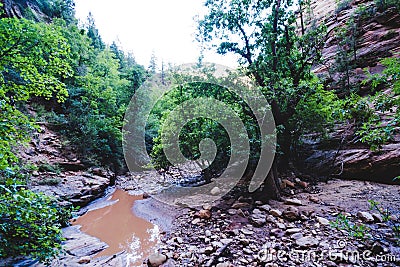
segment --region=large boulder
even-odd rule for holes
[[[337,128],[328,140],[319,140],[315,141],[310,138],[304,140],[304,144],[299,149],[299,157],[296,165],[305,173],[318,177],[323,176],[331,176],[349,179],[357,179],[396,184],[400,183],[393,178],[400,176],[400,135],[396,135],[391,143],[384,145],[378,151],[371,151],[368,145],[346,140],[358,140],[354,138],[354,131],[347,132],[347,136],[344,136],[345,132],[341,128]]]

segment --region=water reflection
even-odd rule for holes
[[[144,259],[156,250],[156,246],[160,241],[160,230],[158,226],[136,216],[132,211],[133,204],[137,200],[141,200],[143,196],[132,196],[122,190],[116,190],[112,196],[106,200],[111,202],[111,205],[98,209],[90,211],[77,219],[73,224],[82,226],[81,231],[98,238],[109,245],[109,247],[95,255],[95,257],[106,256],[110,256],[122,251],[127,251],[127,260],[130,266],[141,266]]]

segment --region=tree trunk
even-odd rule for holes
[[[279,200],[281,199],[280,190],[280,184],[278,175],[277,171],[278,169],[276,160],[274,160],[271,169],[268,174],[263,183],[262,188],[262,199],[272,199]],[[276,0],[274,8],[273,32],[274,38],[271,42],[272,59],[273,61],[272,66],[272,70],[276,72],[278,65],[278,60],[276,48],[276,43],[278,28],[279,13],[281,6],[281,0]],[[275,99],[270,103],[276,126],[277,125],[281,125],[286,121],[278,104]],[[259,86],[263,87],[267,86],[262,76],[256,71],[250,72],[253,74],[255,79]],[[247,61],[250,67],[254,64],[252,58],[247,45],[248,52],[246,56],[242,55]],[[269,85],[272,90],[274,90],[274,85],[271,81]],[[246,39],[243,29],[241,29],[244,37]],[[261,161],[257,164],[263,164]]]
[[[274,161],[270,171],[269,172],[265,180],[264,181],[262,191],[262,197],[264,200],[267,199],[281,200],[280,188],[280,184],[277,169],[277,165],[276,161]]]
[[[280,190],[279,179],[277,169],[277,163],[275,159],[268,174],[265,180],[264,180],[262,192],[263,194],[263,198],[279,200],[281,199]],[[275,72],[277,69],[278,59],[276,49],[276,42],[278,27],[279,12],[281,3],[281,0],[277,0],[276,3],[274,13],[273,29],[274,39],[271,43],[271,47],[273,60],[273,66],[272,68]],[[282,115],[279,109],[278,105],[275,100],[272,103],[272,109],[274,118],[277,122],[278,126],[281,123]]]
[[[279,166],[278,170],[285,170],[289,165],[291,151],[292,137],[292,136],[288,127],[285,127],[285,129],[282,134],[282,140],[279,142],[282,153],[282,154],[279,158]]]

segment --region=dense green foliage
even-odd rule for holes
[[[225,111],[231,115],[235,113],[243,124],[247,132],[246,140],[249,140],[251,152],[251,160],[256,159],[260,152],[260,134],[255,117],[244,99],[228,88],[221,86],[221,84],[228,85],[229,78],[216,78],[211,76],[213,70],[206,67],[200,69],[205,75],[204,81],[198,76],[196,82],[182,83],[185,79],[184,75],[175,75],[170,81],[173,89],[161,98],[152,110],[152,121],[157,122],[148,127],[148,131],[157,130],[153,139],[154,143],[151,149],[151,153],[154,163],[157,168],[166,168],[171,165],[164,153],[165,146],[169,146],[169,143],[162,145],[162,134],[166,137],[176,135],[180,122],[189,116],[196,114],[204,114],[195,119],[191,120],[183,127],[179,133],[179,147],[185,157],[191,160],[196,160],[200,158],[201,154],[199,147],[201,140],[208,138],[214,141],[217,149],[214,162],[200,162],[199,164],[202,169],[206,166],[211,165],[204,172],[207,179],[211,176],[221,172],[226,166],[230,158],[232,152],[231,142],[234,142],[228,134],[227,130],[220,123],[224,121],[228,121],[230,125],[235,131],[239,132],[240,126],[234,119],[227,114],[224,114],[215,103],[209,99],[214,99],[225,105]],[[174,110],[183,103],[189,103],[194,100],[195,106],[188,106],[180,111]],[[214,114],[218,114],[218,118],[211,118]],[[187,76],[185,80],[191,80]],[[241,153],[241,151],[236,151],[236,153]],[[210,117],[204,117],[208,114]]]
[[[103,43],[94,23],[93,17],[89,16],[87,30],[79,29],[75,20],[65,20],[53,18],[52,24],[39,23],[24,19],[8,18],[1,19],[0,40],[2,51],[0,58],[1,84],[0,91],[2,112],[0,116],[2,121],[0,151],[1,156],[0,168],[4,169],[17,160],[10,148],[24,138],[34,126],[25,115],[17,109],[30,99],[46,105],[48,110],[56,111],[52,122],[58,124],[70,138],[72,142],[82,153],[92,155],[89,160],[93,162],[99,162],[117,169],[121,166],[122,157],[121,146],[121,131],[123,115],[131,98],[146,76],[145,69],[136,63],[131,55],[127,55],[114,44],[109,48]],[[50,7],[55,8],[56,3],[43,1],[40,5],[56,17],[63,17]],[[73,5],[68,1],[64,1],[66,7],[62,11],[74,13],[70,9]]]
[[[400,10],[400,1],[398,0],[375,0],[375,4],[377,5],[379,11],[384,11],[391,7],[394,7]]]
[[[29,255],[43,261],[57,254],[61,246],[61,223],[65,224],[70,215],[67,210],[60,208],[54,200],[42,194],[35,193],[20,186],[14,185],[14,181],[7,178],[14,177],[24,180],[18,161],[18,159],[12,147],[28,139],[28,135],[36,126],[29,117],[21,111],[26,103],[34,97],[60,102],[64,101],[68,94],[66,87],[62,80],[66,79],[71,76],[70,49],[61,32],[61,27],[55,24],[35,23],[26,19],[2,18],[0,22],[0,45],[2,49],[0,55],[0,137],[0,240],[0,257],[5,257],[23,255]],[[64,221],[60,221],[60,214],[65,214]]]
[[[26,6],[26,1],[16,1],[27,19],[0,18],[0,245],[0,257],[27,255],[44,261],[56,255],[60,249],[61,236],[60,225],[66,223],[70,215],[69,210],[58,207],[55,200],[27,189],[26,183],[18,186],[13,178],[26,179],[14,148],[27,140],[36,127],[26,108],[28,104],[46,110],[46,120],[66,135],[73,146],[85,157],[86,163],[105,165],[117,173],[124,168],[121,130],[125,113],[132,97],[148,76],[157,73],[157,62],[153,54],[148,70],[136,63],[133,55],[124,53],[115,42],[110,46],[104,43],[90,14],[85,28],[80,28],[75,18],[72,0],[31,0],[46,14],[45,23]],[[311,71],[312,66],[320,62],[327,30],[324,25],[316,25],[308,1],[301,1],[296,5],[292,1],[270,0],[206,0],[205,5],[209,12],[198,21],[198,39],[204,44],[211,44],[220,54],[233,53],[240,56],[240,63],[248,76],[253,79],[269,103],[277,126],[279,155],[283,171],[287,168],[290,154],[302,135],[315,132],[325,135],[339,122],[348,121],[355,125],[358,141],[369,144],[372,150],[377,150],[397,133],[400,122],[400,77],[400,59],[395,57],[382,60],[386,68],[382,74],[372,75],[364,83],[376,90],[375,95],[362,97],[351,80],[357,61],[357,42],[360,21],[372,12],[360,7],[347,22],[345,28],[337,29],[338,48],[335,65],[331,69],[338,75],[335,90],[328,90]],[[206,83],[183,83],[187,77],[172,76],[168,81],[162,68],[162,83],[169,82],[173,89],[158,102],[153,109],[146,128],[146,145],[158,170],[171,166],[164,152],[168,145],[162,143],[162,135],[175,135],[179,122],[167,119],[175,108],[187,101],[199,99],[216,99],[237,113],[245,128],[251,151],[250,160],[258,161],[261,143],[268,137],[261,135],[254,115],[244,100],[219,84],[227,84],[205,72]],[[179,148],[187,159],[197,160],[201,155],[201,140],[209,138],[216,143],[216,158],[206,174],[211,176],[223,170],[231,156],[232,142],[223,126],[210,118],[198,118],[187,123],[179,133]],[[399,8],[399,0],[378,0],[376,4],[378,12],[393,7]],[[141,92],[146,96],[133,104],[138,109],[150,102],[151,92]],[[202,112],[217,113],[217,107],[210,100]],[[338,6],[338,12],[351,7],[349,1],[341,1]],[[58,172],[55,166],[37,166],[43,170]],[[391,90],[384,92],[377,90],[383,85]],[[56,185],[60,180],[54,179],[45,182]],[[239,123],[232,126],[239,128]],[[352,227],[345,223],[346,228]]]
[[[29,129],[33,129],[33,125],[28,118],[17,108],[34,96],[49,99],[53,98],[59,101],[64,101],[68,94],[65,85],[60,81],[71,75],[71,68],[69,64],[69,47],[67,46],[58,26],[41,23],[35,23],[24,19],[6,18],[0,20],[0,45],[2,49],[0,56],[0,107],[1,111],[0,116],[1,125],[0,130],[0,134],[2,137],[0,141],[0,171],[3,170],[11,164],[16,162],[17,159],[12,151],[12,146],[25,139]]]
[[[400,5],[400,1],[383,1],[377,0],[374,5],[366,6],[362,4],[357,7],[351,14],[344,27],[338,27],[335,31],[335,36],[338,40],[337,52],[335,63],[331,66],[330,71],[335,77],[333,84],[337,94],[341,97],[340,106],[342,116],[337,117],[337,119],[349,121],[355,125],[358,141],[370,145],[371,150],[375,151],[380,149],[382,145],[392,140],[393,136],[398,132],[399,121],[398,114],[395,107],[399,105],[398,90],[398,73],[400,72],[398,55],[392,58],[383,59],[381,63],[386,67],[382,74],[371,75],[367,72],[368,78],[360,84],[354,70],[362,63],[357,54],[357,48],[361,27],[373,19],[377,12],[386,12],[386,10],[393,7],[399,9]],[[364,97],[359,96],[359,91],[361,85],[371,88],[371,94]],[[346,1],[342,1],[338,3],[338,10],[347,4],[350,9],[351,3]],[[391,92],[381,92],[380,88],[389,88],[392,87]]]
[[[390,140],[396,130],[399,121],[394,116],[386,126],[380,125],[382,119],[376,112],[390,112],[398,103],[396,89],[389,95],[381,92],[369,99],[358,95],[358,84],[354,84],[354,69],[357,63],[357,46],[360,24],[368,16],[372,16],[374,12],[361,5],[346,23],[345,27],[336,29],[336,37],[338,41],[338,50],[335,64],[330,69],[336,76],[335,84],[336,92],[326,90],[320,81],[311,74],[311,66],[320,62],[321,51],[325,38],[325,28],[315,24],[306,2],[300,1],[297,6],[301,29],[296,30],[294,25],[295,19],[292,1],[216,1],[208,0],[205,4],[209,12],[199,23],[199,40],[216,46],[218,52],[224,54],[229,52],[237,54],[241,57],[240,62],[247,67],[250,76],[254,77],[271,104],[279,132],[278,144],[283,154],[290,154],[290,147],[296,144],[303,133],[316,132],[326,133],[338,122],[348,120],[355,123],[360,140],[371,145],[372,149],[377,149],[382,144]],[[370,77],[375,81],[379,78],[393,83],[395,88],[397,77],[395,63],[397,59],[383,61],[387,68],[381,76]],[[378,9],[383,6],[388,7],[396,6],[397,1],[383,1],[377,3]],[[338,8],[345,9],[351,2],[343,1],[338,4]],[[369,107],[372,102],[374,107]]]
[[[293,1],[218,1],[208,0],[205,4],[209,12],[199,23],[199,39],[217,46],[218,52],[224,54],[229,52],[237,54],[241,57],[240,63],[248,68],[249,76],[254,78],[258,84],[271,105],[275,120],[279,130],[278,143],[280,150],[285,158],[289,157],[291,145],[297,141],[294,134],[299,125],[306,126],[314,123],[301,123],[293,119],[296,113],[296,108],[301,100],[302,106],[309,105],[304,102],[312,99],[312,95],[316,93],[316,81],[311,72],[311,66],[320,60],[326,29],[323,25],[318,26],[312,23],[312,18],[307,11],[307,4],[301,3],[299,12],[302,18],[301,33],[296,32],[294,8]],[[312,26],[305,29],[305,24],[308,20]],[[301,115],[295,118],[302,120]],[[309,129],[300,128],[303,132]]]
[[[392,139],[395,133],[398,133],[400,124],[400,111],[398,108],[400,104],[400,58],[396,57],[383,59],[382,63],[386,68],[381,74],[369,75],[369,79],[364,81],[364,83],[370,83],[374,89],[383,84],[391,88],[390,92],[383,92],[379,91],[368,99],[368,103],[372,104],[365,108],[370,111],[364,118],[365,121],[362,123],[357,133],[361,141],[370,145],[372,150],[376,150],[380,148],[380,146],[386,143]],[[382,119],[384,115],[386,119]]]
[[[86,29],[80,29],[74,18],[73,1],[37,1],[36,5],[52,20],[48,23],[38,22],[38,18],[29,13],[30,9],[21,2],[28,19],[6,18],[0,19],[0,146],[0,214],[0,257],[27,255],[44,261],[56,255],[61,249],[61,233],[60,226],[65,224],[70,217],[70,210],[58,207],[56,201],[40,193],[31,192],[24,186],[16,186],[10,183],[9,178],[16,178],[26,184],[25,170],[16,153],[14,147],[29,140],[30,133],[36,130],[36,125],[26,110],[26,104],[37,106],[44,105],[50,115],[45,115],[51,123],[56,124],[65,133],[80,152],[86,154],[89,161],[102,163],[111,167],[116,171],[122,166],[121,131],[124,112],[132,96],[145,78],[146,74],[144,68],[136,63],[131,55],[125,55],[115,44],[109,48],[103,43],[91,17]]]
[[[144,68],[136,64],[132,56],[126,56],[115,44],[109,48],[103,47],[101,39],[94,40],[97,36],[91,36],[90,46],[85,39],[85,46],[78,46],[77,55],[82,56],[80,50],[84,49],[89,52],[89,57],[84,61],[80,58],[76,59],[75,79],[69,87],[70,97],[65,103],[64,110],[66,121],[65,129],[73,142],[83,153],[92,157],[90,160],[110,166],[117,172],[122,165],[122,141],[121,132],[123,116],[131,98],[146,76]],[[75,42],[77,36],[71,36],[70,42]],[[96,30],[89,30],[94,26],[90,24],[88,35]],[[82,38],[87,39],[84,35]]]
[[[17,184],[12,180],[8,180],[5,185],[0,185],[0,257],[31,256],[42,261],[48,260],[57,255],[61,248],[62,235],[60,227],[65,224],[71,215],[70,211],[59,208],[55,200],[41,193],[35,193]]]
[[[94,164],[102,164],[111,168],[117,172],[123,165],[121,127],[122,129],[123,116],[131,98],[147,76],[144,68],[136,63],[132,55],[126,55],[115,43],[108,47],[103,43],[94,23],[93,17],[89,16],[86,29],[79,29],[76,23],[69,24],[62,20],[54,20],[53,24],[59,25],[61,32],[70,48],[70,64],[72,68],[71,77],[64,80],[69,96],[62,105],[46,104],[48,110],[56,111],[51,120],[68,136],[71,143],[78,151],[86,156],[87,163]]]

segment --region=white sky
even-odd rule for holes
[[[106,43],[110,44],[115,40],[125,52],[132,52],[135,58],[138,63],[148,68],[152,52],[157,56],[159,68],[162,60],[165,63],[180,64],[197,62],[200,52],[200,46],[195,40],[196,25],[193,18],[197,15],[204,13],[203,0],[115,0],[111,1],[103,0],[75,0],[76,8],[76,16],[81,22],[85,22],[90,11],[95,19],[96,25],[103,39]],[[238,66],[233,56],[220,56],[213,52],[206,52],[204,61],[221,64],[232,67]]]

